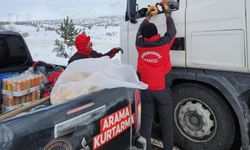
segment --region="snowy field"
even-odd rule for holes
[[[50,27],[57,30],[59,24],[63,21],[37,21],[31,23],[34,25],[30,25],[30,23],[25,23],[25,22],[21,24],[13,23],[4,26],[5,29],[12,30],[18,32],[22,34],[27,44],[32,56],[34,61],[40,60],[49,63],[61,65],[67,65],[68,59],[70,58],[63,58],[57,57],[55,52],[51,52],[56,46],[54,45],[54,41],[59,38],[59,35],[54,31],[47,29]],[[101,53],[105,53],[114,47],[119,47],[120,39],[120,25],[123,21],[123,17],[100,17],[102,18],[89,19],[73,20],[76,28],[85,31],[87,35],[91,36],[91,40],[93,44],[93,49]],[[113,58],[120,60],[120,54]],[[71,56],[75,53],[76,50],[74,46]]]

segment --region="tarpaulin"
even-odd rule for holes
[[[58,104],[79,96],[89,94],[89,93],[104,89],[108,89],[122,87],[142,89],[147,89],[147,84],[140,82],[138,78],[135,70],[132,66],[123,64],[119,64],[118,62],[112,60],[107,57],[100,58],[93,58],[77,60],[69,64],[65,70],[60,76],[57,81],[51,93],[51,104]]]

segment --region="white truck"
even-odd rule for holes
[[[173,84],[172,88],[174,104],[175,144],[180,148],[186,150],[235,150],[240,149],[245,150],[249,150],[250,124],[250,117],[249,113],[250,101],[250,11],[250,0],[170,0],[170,4],[173,11],[172,15],[177,29],[177,34],[175,42],[171,49],[171,59],[173,67]],[[127,0],[126,22],[121,25],[121,47],[125,50],[121,60],[136,67],[137,61],[137,51],[135,45],[135,40],[137,31],[140,24],[145,18],[145,11],[148,5],[156,4],[160,0]],[[158,26],[158,30],[163,35],[166,31],[165,18],[163,12],[155,16],[150,20]],[[158,121],[157,116],[154,124],[156,128],[153,131],[153,141],[160,141],[160,135],[157,129]]]

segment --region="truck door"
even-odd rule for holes
[[[204,0],[187,0],[186,26],[187,48],[187,67],[219,70],[247,72],[247,62],[246,39],[246,32],[245,9],[245,0],[214,0],[210,1]]]
[[[185,18],[186,0],[170,0],[170,2],[174,2],[177,6],[175,10],[173,11],[172,16],[174,20],[177,30],[177,37],[173,47],[172,46],[171,52],[171,56],[172,64],[175,66],[185,66]],[[140,23],[145,19],[145,15],[142,10],[148,7],[148,5],[154,5],[157,3],[161,2],[161,0],[137,0],[136,3],[137,3],[136,12],[135,18],[137,23],[132,23],[128,21],[126,22],[127,24],[127,39],[122,39],[121,44],[125,41],[128,40],[127,44],[128,53],[124,56],[123,60],[125,60],[125,62],[134,66],[136,66],[137,62],[137,51],[135,45],[136,34],[138,30]],[[158,28],[158,32],[163,36],[165,34],[166,30],[166,21],[164,13],[160,13],[160,14],[151,18],[151,22],[155,23],[156,24]],[[129,0],[127,5],[132,5],[134,4],[129,4],[129,1],[133,1],[134,0]],[[160,5],[158,8],[161,10]],[[124,24],[122,28],[126,27],[124,26]],[[121,32],[121,34],[123,33],[125,32]]]

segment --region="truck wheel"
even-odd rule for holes
[[[186,83],[177,86],[173,88],[174,115],[175,132],[175,144],[183,150],[229,150],[234,141],[235,135],[235,118],[230,108],[223,98],[214,91],[208,87],[197,84]]]

